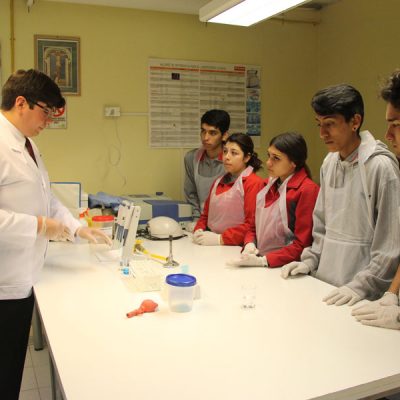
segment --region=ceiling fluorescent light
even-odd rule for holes
[[[266,19],[274,16],[311,1],[311,0],[302,1],[296,0],[213,0],[201,8],[199,12],[200,21],[243,26],[249,26]]]

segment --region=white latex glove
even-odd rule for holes
[[[400,307],[396,305],[388,305],[386,306],[382,306],[378,309],[370,313],[356,316],[357,320],[359,320],[362,324],[366,325],[379,327],[391,329],[400,329],[400,323],[399,319],[400,311]]]
[[[243,255],[250,254],[255,254],[255,255],[259,254],[259,250],[258,250],[253,242],[251,242],[246,244],[241,254]]]
[[[203,229],[199,229],[195,231],[192,236],[192,241],[197,244],[201,244],[197,242],[199,241],[197,241],[200,236],[200,235],[203,231]]]
[[[257,266],[264,267],[268,267],[268,263],[266,257],[264,256],[260,257],[255,254],[244,254],[242,253],[241,257],[238,259],[228,261],[227,264],[232,266],[253,267]]]
[[[327,305],[331,305],[335,304],[336,306],[340,306],[348,303],[349,306],[353,305],[362,299],[360,296],[347,286],[342,286],[335,289],[322,299]]]
[[[105,243],[111,246],[113,244],[112,243],[111,239],[100,230],[95,228],[85,227],[79,227],[76,232],[76,236],[79,236],[80,238],[88,240],[91,243],[96,244],[101,243]]]
[[[306,274],[310,273],[311,269],[308,265],[302,262],[295,261],[290,263],[283,266],[281,270],[281,277],[285,279],[286,279],[290,276],[292,276],[300,274]]]
[[[221,235],[210,231],[205,231],[199,232],[199,230],[198,229],[193,236],[193,241],[197,244],[207,246],[214,246],[221,245],[220,238]]]
[[[42,217],[42,228],[41,233],[45,235],[49,240],[60,241],[66,241],[71,237],[71,233],[68,227],[58,220],[52,218],[48,218]]]
[[[393,305],[399,305],[399,300],[397,295],[391,292],[385,292],[383,296],[379,299],[360,306],[353,309],[351,314],[356,317],[357,321],[363,319],[363,316],[379,311],[382,307]]]

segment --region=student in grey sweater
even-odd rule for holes
[[[313,215],[313,245],[303,251],[300,262],[295,262],[285,265],[282,269],[282,277],[286,278],[291,275],[312,273],[316,277],[337,287],[323,299],[328,304],[342,305],[347,303],[352,305],[364,298],[375,299],[381,296],[389,286],[399,263],[400,251],[397,240],[400,236],[399,212],[400,202],[400,177],[397,159],[382,142],[376,141],[368,131],[360,132],[364,113],[363,101],[360,92],[348,85],[342,84],[323,89],[313,97],[312,104],[320,131],[320,136],[330,152],[324,160],[320,174],[321,187]]]

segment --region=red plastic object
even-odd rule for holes
[[[145,299],[141,304],[139,308],[130,312],[125,315],[129,318],[130,318],[134,316],[140,315],[147,312],[153,312],[157,310],[158,304],[152,300],[148,299]]]

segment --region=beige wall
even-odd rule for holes
[[[376,138],[383,140],[386,126],[385,119],[385,104],[379,97],[379,84],[395,69],[400,67],[399,46],[399,25],[398,16],[400,12],[400,2],[396,0],[342,0],[322,10],[322,22],[318,27],[318,73],[317,86],[322,87],[332,84],[344,82],[352,84],[362,93],[365,104],[365,118],[363,128],[370,130]],[[319,154],[323,154],[325,150],[319,146]]]
[[[68,128],[64,130],[46,130],[36,139],[53,180],[77,180],[83,183],[85,190],[92,193],[101,190],[117,194],[162,191],[175,198],[181,198],[183,173],[182,164],[183,150],[151,149],[148,145],[147,117],[122,117],[115,121],[103,118],[103,107],[107,104],[119,105],[126,112],[148,112],[147,77],[147,59],[152,57],[253,64],[262,65],[262,145],[259,156],[264,160],[266,146],[272,135],[290,129],[298,130],[305,135],[310,149],[309,163],[317,179],[320,162],[326,152],[319,139],[309,104],[311,96],[318,87],[345,81],[355,85],[364,95],[366,106],[365,126],[382,139],[384,131],[384,103],[377,98],[377,79],[386,75],[397,66],[396,16],[400,10],[400,3],[396,0],[342,0],[324,9],[321,14],[322,23],[318,26],[267,21],[250,28],[230,27],[199,23],[197,16],[182,15],[103,7],[92,7],[49,2],[39,0],[28,14],[23,1],[15,1],[16,68],[33,68],[33,34],[77,36],[81,38],[82,96],[68,96]],[[3,80],[10,74],[10,49],[9,0],[0,0],[0,34]],[[118,136],[121,142],[121,158],[117,166],[113,166],[117,159]]]
[[[208,25],[199,22],[197,16],[170,14],[104,7],[92,7],[48,2],[40,0],[28,14],[23,1],[15,1],[16,68],[32,68],[34,59],[33,34],[80,36],[81,40],[82,80],[82,95],[78,97],[68,96],[68,130],[44,130],[37,141],[53,180],[78,180],[83,182],[85,190],[92,193],[101,190],[118,194],[162,191],[176,198],[181,198],[183,170],[183,150],[150,149],[148,145],[148,127],[146,117],[120,117],[117,122],[102,117],[104,104],[117,104],[126,112],[148,112],[147,75],[147,60],[151,57],[214,61],[232,63],[260,64],[263,69],[262,151],[260,155],[264,160],[267,140],[282,130],[293,129],[308,133],[311,128],[309,114],[304,112],[314,89],[316,72],[316,28],[309,24],[284,24],[274,21],[248,28]],[[9,29],[0,23],[0,39],[3,46],[2,55],[4,68],[3,81],[9,74]],[[116,127],[122,144],[121,159],[117,168],[109,164],[109,151],[113,162],[118,157],[112,145],[117,146]],[[8,0],[0,0],[0,13],[2,21],[9,12]],[[128,179],[125,187],[121,175]]]

